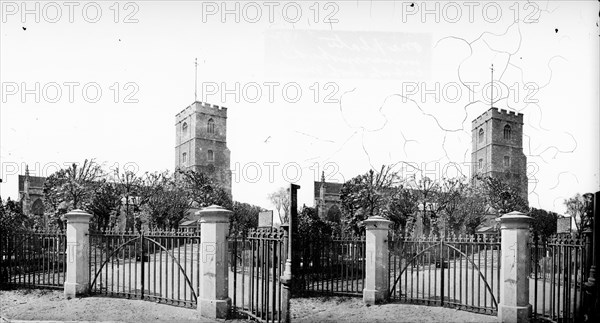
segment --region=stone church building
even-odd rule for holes
[[[523,152],[523,114],[511,111],[501,110],[492,107],[472,121],[472,175],[480,174],[501,179],[508,182],[519,194],[524,200],[528,200],[527,160]]]
[[[321,181],[314,181],[314,206],[317,210],[320,219],[338,223],[341,221],[342,214],[341,211],[341,204],[340,195],[343,183],[325,182],[324,171],[321,177]]]
[[[227,147],[227,108],[196,101],[177,114],[175,122],[176,132],[175,159],[175,169],[192,169],[209,175],[231,195],[232,182],[231,184],[232,173],[230,167],[230,151]]]
[[[26,167],[25,175],[19,175],[18,178],[19,199],[22,206],[23,213],[28,216],[36,215],[40,216],[44,215],[44,205],[43,200],[44,196],[43,191],[44,187],[45,177],[30,176],[28,165]]]

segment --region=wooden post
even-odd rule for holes
[[[288,323],[291,321],[290,310],[290,299],[292,294],[293,284],[292,268],[297,268],[299,261],[298,257],[293,255],[292,251],[293,241],[297,235],[293,233],[297,231],[297,220],[298,216],[297,211],[297,191],[301,187],[295,184],[291,184],[290,191],[290,215],[287,225],[281,225],[287,230],[287,245],[288,249],[284,272],[280,279],[282,283],[281,304],[282,317],[284,322]]]
[[[584,305],[585,311],[583,319],[587,322],[593,322],[597,321],[599,315],[597,310],[600,310],[600,294],[598,291],[598,285],[597,281],[598,277],[598,269],[600,258],[600,191],[593,195],[591,222],[592,236],[591,251],[591,266],[589,270],[589,276],[587,282],[584,283],[584,288],[585,292],[584,297]],[[590,242],[589,235],[587,241]]]

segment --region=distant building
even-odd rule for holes
[[[43,200],[44,196],[43,191],[44,187],[45,177],[30,176],[28,166],[26,166],[25,176],[19,174],[18,179],[19,199],[21,203],[23,212],[26,216],[31,216],[35,215],[40,216],[44,216],[44,205]]]
[[[523,152],[523,114],[511,111],[501,110],[492,107],[472,121],[472,175],[479,174],[501,179],[509,183],[527,203],[528,193],[527,164],[526,157]]]
[[[317,210],[317,213],[321,219],[333,222],[340,222],[342,214],[341,211],[341,201],[340,197],[343,184],[330,182],[325,182],[324,171],[322,174],[321,181],[314,181],[314,206]]]
[[[231,195],[231,182],[230,151],[227,147],[227,108],[196,101],[176,115],[175,169],[191,169],[209,175]]]

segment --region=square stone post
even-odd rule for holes
[[[64,215],[67,221],[66,236],[67,249],[66,250],[66,275],[64,285],[64,293],[65,297],[74,297],[83,294],[87,294],[89,290],[89,222],[92,215],[79,209],[75,209]]]
[[[233,212],[216,205],[212,205],[201,210],[196,213],[200,218],[201,240],[200,280],[200,289],[197,298],[197,309],[202,317],[223,319],[227,318],[231,305],[231,300],[228,296],[228,278],[229,272],[227,235],[229,230],[229,217]]]
[[[529,322],[532,308],[531,304],[529,304],[529,283],[530,249],[528,245],[529,239],[529,226],[532,218],[520,212],[514,211],[499,217],[501,235],[500,286],[500,302],[498,305],[498,322]]]
[[[363,291],[363,302],[370,305],[386,300],[389,292],[389,278],[388,263],[389,259],[388,254],[388,234],[389,226],[392,222],[380,216],[373,216],[362,222],[366,227],[366,231],[365,238],[366,242],[365,287]]]

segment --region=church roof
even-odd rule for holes
[[[29,176],[30,186],[30,188],[43,188],[46,177]],[[18,182],[19,192],[24,192],[24,185],[26,177],[26,176],[22,175],[18,175]]]
[[[314,184],[314,197],[316,198],[320,196],[320,189],[322,184],[325,183],[326,191],[325,190],[326,195],[338,195],[341,193],[341,189],[343,185],[342,183],[335,183],[329,182],[315,181]]]

